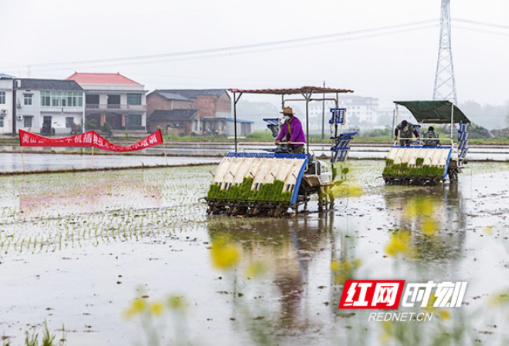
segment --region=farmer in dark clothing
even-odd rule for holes
[[[428,133],[427,131],[424,135],[425,140],[424,138],[424,146],[435,146],[439,145],[438,135],[434,132],[434,129],[431,125],[428,129]]]
[[[421,140],[420,139],[419,135],[415,128],[415,126],[409,123],[405,120],[404,120],[396,127],[395,132],[395,139],[393,140],[397,141],[398,137],[398,133],[401,132],[401,136],[400,143],[401,146],[408,146],[411,144],[412,138],[412,134],[416,135],[417,140]]]

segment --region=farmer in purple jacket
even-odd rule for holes
[[[278,145],[283,138],[286,138],[287,144],[291,145],[292,151],[294,153],[305,153],[304,149],[305,137],[302,127],[301,123],[298,118],[295,117],[293,111],[291,107],[284,107],[283,114],[285,122],[282,126],[279,134],[276,140],[275,144]],[[293,143],[299,143],[297,144],[291,144]]]

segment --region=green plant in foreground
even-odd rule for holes
[[[49,330],[47,325],[47,321],[45,319],[44,324],[44,329],[43,333],[41,346],[56,346],[57,344],[55,342],[56,335],[52,335]],[[30,331],[26,331],[25,346],[39,346],[39,335],[34,327],[33,331],[30,335]],[[65,328],[66,327],[62,326],[62,338],[58,341],[58,346],[65,346],[66,342],[67,333],[65,332]],[[6,346],[11,344],[8,341],[7,344],[3,343]]]

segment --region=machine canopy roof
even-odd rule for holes
[[[445,100],[436,100],[432,101],[394,101],[397,105],[401,105],[407,108],[411,112],[418,122],[441,124],[451,123],[451,118],[452,102]],[[470,121],[460,109],[453,105],[454,110],[453,119],[453,123],[470,123]]]
[[[300,94],[307,93],[311,92],[315,94],[336,93],[350,93],[354,90],[321,87],[305,86],[304,87],[298,88],[273,89],[228,89],[228,91],[238,93],[262,94],[285,95]]]

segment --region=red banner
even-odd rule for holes
[[[53,139],[34,134],[19,129],[20,146],[41,147],[93,147],[104,150],[119,152],[124,152],[135,151],[149,148],[163,143],[162,132],[158,130],[150,135],[134,144],[125,147],[113,144],[98,134],[94,131],[91,131],[73,136]]]

